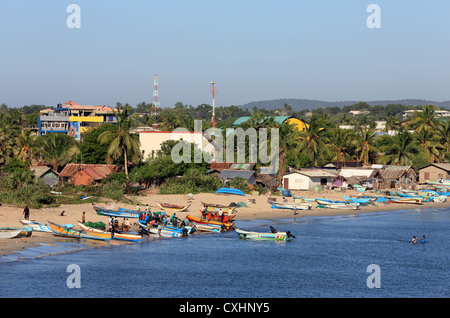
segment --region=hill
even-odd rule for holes
[[[316,100],[302,99],[273,99],[275,100],[254,101],[238,107],[252,111],[253,107],[268,109],[267,110],[283,108],[285,104],[292,106],[294,111],[300,111],[306,109],[310,110],[318,108],[335,107],[339,107],[341,108],[345,106],[353,105],[360,102],[365,102],[371,106],[378,106],[376,105],[385,106],[391,104],[398,104],[412,106],[417,106],[421,105],[432,104],[438,107],[446,108],[450,108],[450,101],[439,102],[435,101],[430,101],[419,99],[386,100],[374,101],[339,101],[333,102]]]

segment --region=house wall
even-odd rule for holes
[[[139,133],[139,137],[141,145],[141,151],[143,154],[144,160],[152,156],[156,156],[158,151],[161,150],[161,143],[170,140],[180,140],[182,139],[189,143],[195,143],[200,148],[211,152],[212,149],[205,149],[208,145],[211,146],[206,138],[202,137],[202,133],[182,132],[151,131],[143,131]]]
[[[288,189],[286,190],[309,190],[310,188],[310,178],[304,175],[303,175],[296,173],[291,173],[293,174],[284,175],[283,178],[283,188],[285,184],[285,179],[288,179]]]
[[[427,179],[428,180],[432,181],[436,181],[440,178],[446,179],[450,179],[450,175],[446,170],[439,168],[435,166],[429,166],[419,170],[419,183],[425,183]]]
[[[92,177],[83,170],[80,170],[74,174],[69,180],[70,183],[76,186],[81,185],[91,185],[94,181]]]

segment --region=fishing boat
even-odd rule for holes
[[[88,239],[104,241],[108,241],[112,238],[110,233],[107,234],[90,232],[91,233],[84,233],[84,232],[72,229],[50,222],[48,222],[53,234],[56,236],[68,237],[73,238],[84,239]]]
[[[221,188],[214,193],[216,194],[232,194],[237,195],[246,196],[241,190],[232,188]]]
[[[218,221],[208,220],[203,219],[196,217],[192,217],[194,216],[187,215],[186,218],[191,222],[196,224],[200,224],[212,226],[222,226],[226,228],[228,230],[233,230],[235,226],[233,222],[223,222],[223,223]]]
[[[401,198],[397,199],[388,199],[386,200],[390,203],[397,204],[410,204],[423,205],[422,200],[418,199],[411,198]]]
[[[291,196],[295,199],[302,200],[306,202],[315,202],[315,199],[313,198],[303,197],[295,195],[293,195]]]
[[[208,211],[200,210],[200,211],[205,219],[210,220],[222,222],[233,222],[233,221],[236,216],[236,214],[231,214],[231,215],[227,212],[222,211],[222,215],[219,215],[219,212],[213,211]]]
[[[144,222],[140,220],[139,221],[139,225],[142,233],[146,235],[155,234],[153,235],[158,235],[164,237],[182,237],[183,233],[181,229],[177,230],[173,228],[163,227],[159,230],[157,227],[153,227],[152,225],[148,225]]]
[[[277,209],[281,209],[300,210],[310,210],[312,206],[311,204],[291,203],[279,203],[271,201],[269,201],[269,205],[270,204],[272,208]]]
[[[246,231],[238,229],[235,230],[238,235],[240,239],[262,240],[266,240],[285,241],[290,240],[293,236],[288,232],[266,233],[247,231]]]
[[[450,181],[448,180],[444,180],[441,182],[436,181],[436,182],[428,180],[426,180],[426,183],[432,186],[441,187],[450,187]]]
[[[48,224],[43,223],[35,221],[25,220],[20,220],[20,222],[26,226],[29,226],[33,228],[33,231],[37,232],[41,232],[52,233],[52,232]],[[65,224],[62,226],[69,228],[73,228],[73,225],[71,224]]]
[[[193,228],[195,226],[196,229],[201,232],[216,232],[214,233],[222,232],[222,227],[218,225],[211,225],[201,224],[189,222],[188,224]]]
[[[217,204],[213,204],[201,202],[202,206],[202,209],[206,210],[209,212],[217,212],[221,210],[223,211],[221,212],[232,213],[233,213],[235,208],[235,206],[228,205],[228,206]]]
[[[191,204],[186,205],[184,206],[180,206],[167,203],[162,203],[156,202],[158,206],[162,209],[167,211],[178,212],[185,212],[189,208]]]
[[[348,202],[353,203],[367,204],[371,199],[372,198],[357,198],[345,196],[343,196],[344,200]]]
[[[133,218],[138,219],[140,214],[140,211],[126,210],[127,209],[120,210],[116,210],[104,209],[99,207],[93,206],[94,210],[96,211],[98,215],[109,216],[123,218]]]
[[[113,234],[112,232],[112,239],[126,241],[130,241],[135,242],[141,240],[142,236],[140,235],[128,233],[122,233],[114,232]],[[78,225],[81,229],[89,234],[90,233],[99,233],[106,234],[110,236],[111,236],[110,232],[103,231],[92,227],[87,226],[81,222],[79,221],[78,220]]]
[[[318,204],[323,206],[327,208],[336,209],[352,209],[356,210],[359,209],[360,204],[358,203],[351,203],[344,201],[334,201],[322,199],[316,199],[316,201]]]
[[[0,230],[0,239],[9,239],[21,237],[28,237],[32,235],[32,229],[33,228],[25,226],[27,227],[16,228],[10,227],[1,227]]]

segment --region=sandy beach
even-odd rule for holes
[[[319,208],[314,202],[311,210],[298,210],[295,215],[293,210],[282,210],[272,209],[268,203],[268,196],[264,195],[257,196],[249,195],[245,197],[236,195],[222,195],[201,193],[194,195],[193,200],[189,200],[188,195],[172,195],[148,194],[144,196],[132,197],[133,201],[139,202],[141,210],[145,209],[146,203],[150,206],[152,211],[160,211],[155,202],[183,205],[191,204],[188,211],[175,213],[179,218],[185,220],[187,215],[200,216],[201,202],[227,205],[233,202],[244,202],[249,206],[236,208],[236,220],[270,219],[299,218],[307,216],[322,216],[355,215],[362,213],[368,213],[403,210],[407,209],[441,208],[450,206],[450,201],[444,203],[426,202],[422,205],[400,204],[390,204],[376,203],[376,205],[363,206],[358,210],[346,210]],[[81,220],[83,212],[86,212],[86,221],[108,223],[108,217],[97,215],[91,203],[78,205],[62,205],[58,207],[35,209],[30,209],[30,220],[46,223],[50,221],[60,224],[73,224],[78,229],[77,220]],[[63,238],[57,237],[50,233],[34,232],[31,237],[0,240],[0,255],[10,254],[40,243],[60,242]],[[23,208],[4,204],[0,208],[0,227],[22,227],[20,221],[23,217]],[[317,198],[326,198],[332,200],[343,200],[342,196],[356,196],[360,193],[353,190],[341,191],[343,192],[325,191],[318,193],[312,191],[293,193],[304,197]],[[116,208],[121,207],[135,210],[136,206],[111,202],[99,204],[100,207]],[[132,230],[137,230],[138,225],[131,219]],[[283,198],[277,195],[272,197],[277,199],[277,202],[281,202]],[[293,203],[293,198],[289,196],[288,201]],[[170,216],[174,212],[166,212]],[[59,215],[65,210],[64,216]],[[254,204],[248,202],[254,200]]]

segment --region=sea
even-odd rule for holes
[[[203,298],[257,299],[296,298],[446,298],[450,296],[450,251],[449,247],[450,223],[450,210],[443,208],[431,208],[326,217],[313,217],[243,221],[236,221],[237,227],[254,231],[268,232],[271,225],[280,231],[289,231],[296,237],[286,242],[241,240],[234,231],[219,233],[198,234],[185,238],[144,238],[139,243],[123,244],[72,242],[63,240],[54,244],[44,244],[24,250],[19,253],[0,257],[0,298],[164,298],[180,299]],[[420,239],[425,234],[427,242],[412,244],[411,240],[414,235]]]

